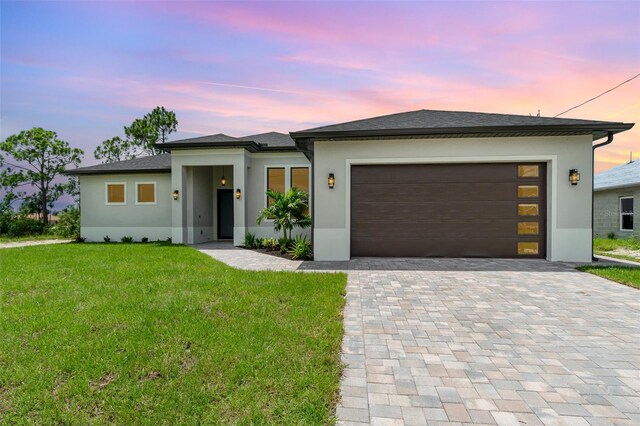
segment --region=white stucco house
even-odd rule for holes
[[[640,224],[638,210],[640,202],[640,161],[636,160],[610,169],[596,175],[594,189],[594,227],[595,235],[599,237],[606,237],[611,234],[618,238],[626,238],[634,236],[640,239]]]
[[[80,176],[81,196],[81,234],[89,241],[116,240],[125,235],[153,240],[171,238],[174,243],[191,244],[219,240],[230,240],[240,246],[247,231],[262,237],[275,236],[270,223],[256,224],[257,213],[267,204],[266,188],[282,191],[294,186],[309,192],[313,229],[303,231],[312,239],[315,260],[343,260],[364,256],[397,257],[530,257],[561,261],[591,261],[593,157],[595,147],[612,142],[614,135],[634,126],[627,123],[452,111],[416,110],[283,134],[274,132],[234,138],[223,134],[173,141],[157,145],[165,154],[78,169],[68,172]]]

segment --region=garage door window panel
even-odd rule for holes
[[[519,165],[518,168],[518,177],[521,178],[536,178],[540,177],[540,169],[539,165]]]

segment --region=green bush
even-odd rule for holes
[[[311,243],[304,237],[298,236],[294,241],[289,252],[294,259],[301,260],[310,260],[312,257],[312,250]]]
[[[34,219],[24,218],[14,218],[9,222],[7,230],[7,234],[11,237],[19,237],[33,235],[38,235],[42,234],[45,229],[45,225],[40,221]]]
[[[278,245],[280,248],[281,253],[286,253],[289,249],[292,243],[292,242],[289,238],[285,238],[283,237],[278,239]]]
[[[274,251],[278,249],[278,243],[275,239],[271,238],[264,238],[262,241],[262,248],[266,249],[268,251]]]
[[[256,249],[262,248],[263,240],[262,238],[256,238],[253,245],[252,244],[251,248]]]
[[[111,239],[108,235],[103,238],[103,239],[105,243],[108,243],[112,240]]]
[[[255,234],[253,234],[248,232],[245,234],[244,241],[244,246],[248,248],[253,248],[255,244],[256,238]]]
[[[133,237],[131,236],[124,236],[121,238],[121,242],[124,243],[133,243]]]
[[[607,238],[610,239],[615,239],[615,234],[614,232],[610,232],[607,234]]]
[[[56,234],[63,237],[74,238],[78,237],[80,234],[80,212],[79,208],[75,207],[69,207],[61,212],[59,216],[59,220],[58,224],[54,229]]]
[[[141,242],[143,243],[147,243],[149,241],[148,237],[142,237]]]

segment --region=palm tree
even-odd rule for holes
[[[267,190],[266,195],[272,200],[268,206],[261,211],[257,219],[258,224],[267,219],[274,221],[274,229],[277,233],[282,230],[286,240],[291,240],[291,233],[294,227],[307,228],[311,226],[311,219],[308,214],[309,200],[309,195],[305,192],[292,187],[285,193],[276,192],[271,190]]]

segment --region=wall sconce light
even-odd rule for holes
[[[241,197],[241,189],[237,188],[239,189],[236,189],[235,193],[235,197],[236,199],[240,199]]]
[[[226,179],[224,175],[225,175],[224,170],[225,172],[225,167],[223,166],[222,176],[220,180],[221,187],[222,186],[226,186]]]
[[[174,190],[172,193],[172,196],[173,200],[177,201],[179,198],[179,192],[178,190]]]
[[[328,177],[328,185],[330,189],[333,189],[335,185],[335,178],[333,173],[330,173]]]
[[[580,174],[577,169],[571,169],[569,172],[569,181],[570,181],[572,186],[573,186],[577,185],[580,180]]]

